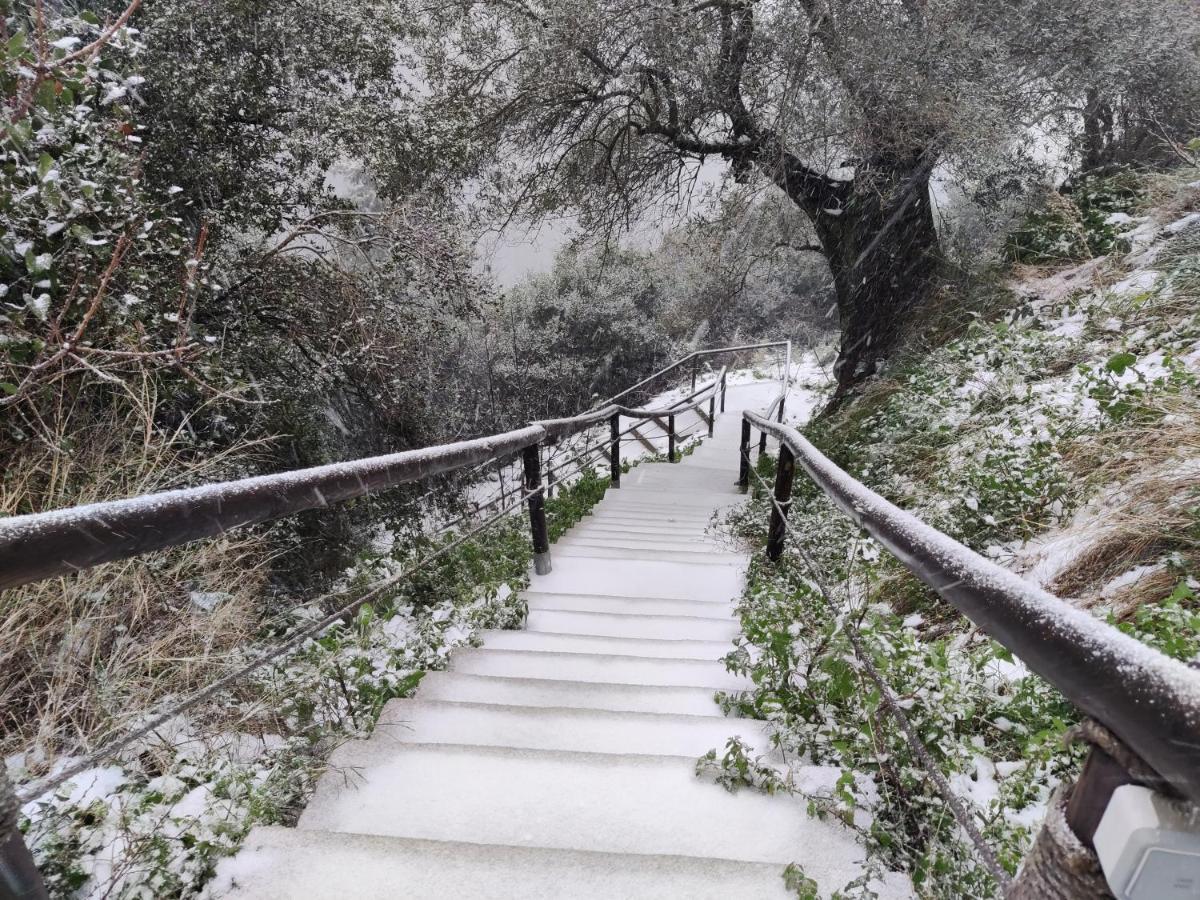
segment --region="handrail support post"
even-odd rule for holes
[[[723,415],[726,410],[727,373],[726,371],[722,375],[720,393],[720,411]]]
[[[795,460],[793,452],[785,443],[781,443],[779,453],[774,491],[776,503],[772,505],[766,554],[769,560],[775,562],[780,558],[783,552],[786,530],[785,518],[790,506],[795,467]]]
[[[709,398],[709,413],[707,435],[711,439],[714,433],[715,417],[716,413],[715,409],[716,405],[716,395],[715,394]]]
[[[673,413],[668,416],[668,462],[673,463],[677,462],[676,453],[676,439],[675,416]]]
[[[48,900],[48,892],[30,851],[18,826],[19,805],[14,788],[4,769],[0,765],[0,896],[6,900],[11,897],[15,900]]]
[[[539,575],[549,574],[552,570],[543,493],[541,489],[541,480],[539,446],[535,443],[524,448],[522,452],[525,491],[530,494],[527,501],[530,523],[535,572]]]
[[[741,438],[739,448],[739,471],[738,488],[743,493],[747,493],[749,488],[750,466],[749,458],[751,439],[751,426],[749,421],[743,419],[741,425]]]
[[[610,418],[610,437],[611,441],[610,452],[610,486],[616,489],[621,487],[620,429],[620,413],[614,413]]]

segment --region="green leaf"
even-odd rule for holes
[[[100,19],[96,14],[89,10],[84,10],[79,13],[79,17],[86,22],[93,25],[100,25]]]
[[[0,392],[10,396],[16,393],[18,386],[10,382],[0,382]]]
[[[7,48],[9,55],[14,57],[22,54],[26,47],[26,37],[24,32],[17,32],[8,40]]]
[[[1115,355],[1108,360],[1106,367],[1109,371],[1119,376],[1123,374],[1131,366],[1136,363],[1137,359],[1136,355],[1128,352],[1123,352]]]
[[[43,152],[39,158],[37,169],[40,180],[43,178],[53,169],[55,162],[54,158],[50,154]]]
[[[56,109],[58,96],[56,86],[53,81],[44,81],[39,87],[35,99],[36,105],[43,109],[52,112]]]

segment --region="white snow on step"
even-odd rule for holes
[[[412,699],[392,701],[386,707],[371,741],[432,744],[446,744],[597,753],[680,756],[693,760],[714,748],[721,750],[730,736],[735,734],[762,753],[770,751],[762,723],[751,720],[641,712],[623,712],[566,708],[534,708]]]
[[[334,754],[332,765],[342,768],[326,774],[297,827],[306,830],[341,831],[426,839],[623,853],[650,853],[785,864],[802,858],[805,870],[820,883],[845,885],[864,854],[849,831],[808,817],[803,799],[745,791],[734,794],[697,779],[689,757],[624,755],[442,745],[428,746],[364,742],[345,745]]]
[[[618,898],[684,898],[691,900],[731,900],[737,898],[784,900],[790,897],[775,865],[662,855],[620,854],[401,839],[370,835],[308,831],[272,827],[256,829],[239,858],[220,863],[215,883],[217,895],[230,893],[236,882],[238,895],[259,900],[343,900],[350,896],[363,900],[511,900],[614,900]]]
[[[720,663],[738,632],[734,604],[742,589],[746,556],[710,529],[717,512],[741,500],[736,488],[740,395],[757,409],[769,402],[771,388],[753,384],[730,389],[730,413],[718,419],[715,436],[680,462],[639,465],[551,550],[553,572],[531,577],[525,630],[483,632],[483,647],[454,650],[447,671],[426,673],[414,698],[388,702],[370,739],[338,747],[296,829],[256,828],[237,857],[219,864],[213,896],[298,900],[341,898],[616,898],[786,898],[781,872],[788,863],[799,863],[827,897],[860,875],[865,851],[841,823],[810,818],[803,798],[744,790],[734,795],[694,772],[697,757],[737,736],[774,760],[762,722],[722,716],[714,692],[749,688]],[[883,898],[912,896],[903,879],[890,879],[887,888],[873,884]]]

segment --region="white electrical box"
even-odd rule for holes
[[[1124,785],[1115,790],[1098,827],[1093,843],[1110,889],[1118,900],[1200,900],[1200,810],[1178,802],[1140,786]]]

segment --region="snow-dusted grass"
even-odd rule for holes
[[[1018,269],[1008,285],[1015,301],[974,323],[957,337],[899,360],[854,402],[805,428],[810,439],[857,479],[921,519],[1179,660],[1200,652],[1198,501],[1200,494],[1200,319],[1200,220],[1194,172],[1151,184],[1152,201],[1130,201],[1131,214],[1106,223],[1117,236],[1112,257],[1056,269]],[[740,611],[745,634],[727,662],[756,681],[755,691],[729,697],[730,707],[768,720],[795,773],[812,764],[832,766],[843,774],[834,783],[807,787],[815,807],[855,823],[878,860],[908,869],[920,894],[932,897],[990,896],[996,891],[944,806],[934,794],[856,663],[842,624],[853,621],[917,729],[1011,872],[1019,865],[1056,786],[1075,773],[1082,751],[1062,747],[1062,735],[1079,715],[1057,692],[928,591],[881,548],[862,535],[800,474],[790,517],[835,593],[836,612],[830,612],[795,555],[776,568],[756,556]],[[791,778],[731,751],[724,763],[725,777],[775,788]],[[733,519],[734,529],[762,548],[769,505],[761,497]]]

